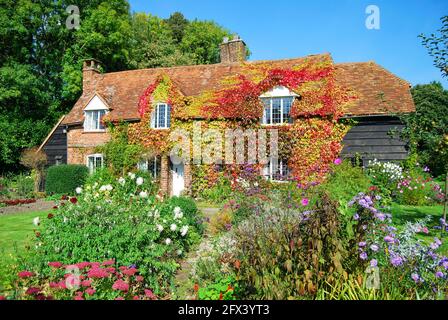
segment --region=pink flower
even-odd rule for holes
[[[134,268],[129,268],[131,269],[126,269],[122,270],[122,273],[126,275],[131,276],[138,272],[138,269]]]
[[[124,298],[120,296],[115,299],[116,300],[124,300]]]
[[[114,290],[118,290],[126,292],[129,290],[129,284],[121,279],[116,281],[115,282],[112,287]]]
[[[1,295],[0,298],[0,300],[6,300],[6,297]]]
[[[151,290],[147,289],[143,290],[145,291],[145,296],[151,299],[156,299],[156,297]]]
[[[93,269],[89,270],[88,275],[89,278],[105,278],[109,276],[109,274],[106,269],[98,268],[91,268]]]
[[[303,198],[301,201],[302,206],[307,206],[309,203],[309,199],[307,198]]]
[[[105,261],[101,264],[104,266],[113,265],[115,263],[114,259],[112,259],[110,260]]]
[[[21,271],[23,272],[19,272],[18,275],[21,278],[26,278],[34,276],[34,273],[29,271]]]
[[[336,165],[340,165],[342,162],[343,161],[339,158],[337,158],[334,160],[334,164]]]
[[[92,268],[99,268],[101,264],[98,262],[92,262],[91,265]]]
[[[25,294],[30,295],[34,295],[40,292],[40,289],[35,287],[31,287],[27,289],[25,293]]]
[[[55,282],[50,282],[50,285],[49,283],[50,288],[59,288],[59,283]]]
[[[81,285],[84,287],[90,287],[92,282],[91,280],[85,280],[81,282]]]
[[[134,295],[133,300],[139,300],[141,299],[137,296],[135,296]]]
[[[138,282],[142,282],[144,280],[143,276],[142,276],[139,275],[135,277],[136,281]]]
[[[76,265],[79,269],[83,269],[91,265],[90,264],[89,262],[79,262],[81,263],[77,263]]]
[[[75,300],[80,300],[78,301],[83,300],[85,299],[81,296],[76,296],[72,299]]]
[[[50,262],[49,261],[48,266],[55,268],[60,268],[63,264],[60,262]]]
[[[60,281],[59,284],[58,284],[61,289],[67,289],[67,287],[65,281]]]
[[[92,288],[88,288],[88,290],[87,288],[85,292],[89,295],[92,296],[94,293],[95,295],[96,290]]]

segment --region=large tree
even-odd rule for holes
[[[421,33],[420,37],[424,46],[428,49],[429,54],[434,58],[434,65],[441,70],[443,76],[448,76],[448,15],[441,18],[442,23],[442,27],[438,30],[438,34],[431,34],[429,37]]]
[[[403,118],[406,124],[404,132],[405,136],[409,139],[413,150],[417,152],[420,162],[429,166],[435,175],[440,175],[444,173],[448,170],[448,93],[439,82],[434,82],[427,84],[414,86],[411,91],[416,107],[416,112]]]

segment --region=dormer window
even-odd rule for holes
[[[103,116],[108,112],[108,108],[104,101],[96,94],[89,102],[84,110],[85,119],[84,122],[84,131],[98,132],[105,131],[105,128],[102,122]]]
[[[152,113],[151,118],[151,128],[158,129],[168,129],[170,126],[170,115],[171,109],[169,105],[165,103],[157,103]]]
[[[294,101],[294,98],[299,96],[285,87],[278,86],[267,92],[260,97],[264,105],[263,112],[262,124],[266,125],[287,124],[292,123],[292,119],[290,115],[291,108]]]

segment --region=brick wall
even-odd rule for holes
[[[68,130],[67,135],[67,164],[86,164],[86,156],[90,154],[96,153],[95,151],[96,147],[104,144],[109,141],[110,137],[109,133],[105,132],[84,132],[83,127],[76,127]]]

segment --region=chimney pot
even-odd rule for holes
[[[100,77],[100,72],[101,64],[98,60],[91,58],[89,59],[85,59],[83,62],[83,94],[87,94],[89,95],[93,93],[95,91],[97,82]]]

